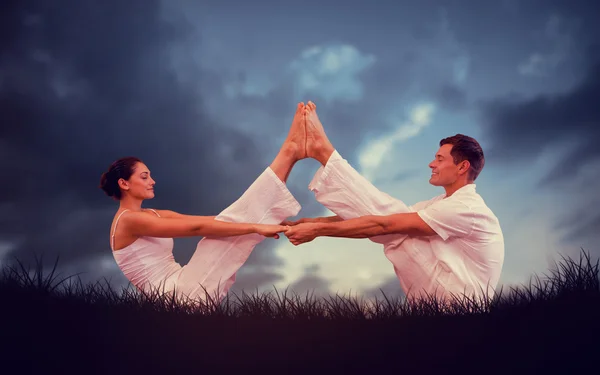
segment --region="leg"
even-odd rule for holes
[[[268,224],[279,224],[287,218],[298,214],[301,207],[286,187],[285,183],[295,163],[305,157],[304,141],[305,137],[303,104],[299,103],[288,137],[273,162],[244,193],[240,198],[218,215],[215,219],[230,222],[242,222]],[[220,238],[203,238],[198,244],[196,250],[189,263],[184,266],[177,282],[177,292],[194,299],[206,299],[207,295],[214,300],[220,301],[227,293],[235,281],[237,272],[245,262],[253,250],[264,238],[257,234]]]
[[[317,160],[322,164],[309,185],[309,189],[314,192],[316,199],[322,204],[344,220],[367,215],[386,215],[414,211],[403,202],[377,189],[374,185],[361,175],[345,160],[338,153],[328,139],[316,113],[316,106],[309,101],[306,120],[307,138],[307,155]],[[399,234],[377,236],[369,238],[373,242],[383,244],[385,257],[392,263],[396,275],[404,291],[408,295],[413,285],[421,285],[423,278],[430,279],[428,269],[430,262],[430,255],[425,251],[414,244],[406,245],[404,241],[408,236]]]
[[[303,103],[299,103],[289,133],[280,150],[270,166],[270,168],[280,180],[284,183],[286,182],[293,167],[297,161],[307,157],[305,148],[306,140],[306,127],[305,129],[306,118]]]
[[[316,106],[310,101],[306,109],[307,149],[307,155],[319,161],[322,165],[309,185],[309,189],[314,192],[317,201],[345,220],[367,215],[385,215],[397,213],[410,212],[409,207],[404,203],[379,190],[375,186],[362,176],[336,151],[326,135],[322,125],[316,113]],[[370,238],[375,242],[384,244],[392,241],[399,244],[408,236],[404,235],[387,235]]]

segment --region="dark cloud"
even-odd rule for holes
[[[551,185],[569,185],[569,180],[584,171],[585,168],[589,168],[589,163],[593,162],[600,156],[600,152],[597,147],[597,143],[600,138],[600,131],[597,130],[588,135],[589,139],[582,139],[569,151],[563,157],[539,183],[540,187]],[[590,121],[596,124],[596,127],[600,125],[600,110],[592,116],[597,116],[596,119],[584,120],[585,121]],[[569,141],[569,131],[564,137]],[[582,138],[586,137],[585,134]]]
[[[586,162],[600,155],[597,148],[591,147],[591,143],[597,143],[600,138],[600,110],[596,104],[597,98],[600,93],[600,59],[591,65],[588,73],[577,87],[565,94],[542,95],[529,99],[502,98],[483,105],[485,137],[491,142],[487,152],[490,157],[511,161],[517,161],[526,158],[535,158],[550,147],[563,145],[567,142],[576,142],[577,147],[561,161],[546,182],[553,182],[557,173],[561,178],[573,177]],[[577,162],[568,164],[564,162]]]
[[[261,264],[259,265],[252,265],[246,264],[236,276],[236,281],[230,290],[231,293],[241,297],[243,292],[249,294],[253,294],[262,287],[271,287],[276,283],[283,279],[283,276],[268,265]]]
[[[378,300],[382,300],[385,298],[391,299],[393,300],[402,297],[406,297],[400,285],[399,280],[395,277],[390,277],[384,282],[378,286],[367,290],[362,294],[367,298],[377,298]]]
[[[597,140],[600,135],[598,124],[600,120],[600,109],[595,105],[597,96],[600,92],[600,59],[591,65],[588,73],[577,87],[565,94],[541,95],[531,99],[515,98],[505,98],[495,100],[484,105],[485,127],[486,135],[493,143],[488,153],[509,160],[517,160],[524,157],[537,156],[548,146],[561,144],[566,141],[579,141],[581,145],[587,147],[580,147],[577,152],[589,156],[594,153],[593,149],[588,147],[588,142]]]
[[[533,40],[547,30],[549,20],[553,17],[559,17],[563,20],[575,20],[578,43],[595,39],[600,26],[597,22],[597,15],[600,11],[600,3],[593,0],[576,0],[567,2],[559,0],[546,0],[518,1],[514,0],[494,2],[484,2],[470,3],[468,7],[460,6],[460,0],[441,3],[450,28],[458,40],[468,46],[470,51],[478,55],[483,54],[484,51],[491,52],[490,56],[498,60],[506,57],[505,52],[510,49],[514,52],[518,53],[522,52],[526,55],[532,52],[531,50],[520,50],[520,46],[514,44],[515,41],[527,42]],[[489,49],[493,46],[493,52]]]
[[[299,295],[306,295],[308,292],[308,296],[326,296],[330,294],[329,288],[330,282],[321,277],[317,274],[320,268],[318,264],[313,264],[313,265],[306,267],[304,275],[295,282],[289,286],[289,292]]]
[[[274,250],[276,246],[282,243],[282,241],[288,241],[286,237],[283,236],[276,240],[274,239],[267,239],[262,243],[258,245],[250,255],[245,263],[245,267],[251,266],[257,268],[250,268],[259,270],[265,267],[271,269],[274,267],[281,266],[285,263],[282,260],[274,255]]]
[[[572,231],[567,234],[566,240],[577,242],[581,243],[581,239],[584,238],[588,239],[591,237],[592,240],[588,241],[589,245],[595,246],[600,238],[600,234],[598,232],[598,228],[600,228],[600,215],[596,214],[592,219],[588,220],[583,220],[580,218],[575,219],[576,221],[571,224]],[[597,253],[597,249],[585,249],[587,250],[591,250]]]
[[[464,109],[468,105],[466,93],[463,89],[453,84],[445,84],[440,87],[436,95],[442,106],[452,111],[460,111]]]
[[[529,161],[538,159],[544,153],[550,153],[556,162],[537,183],[536,190],[549,189],[566,194],[562,202],[571,202],[570,208],[557,214],[556,229],[566,233],[561,240],[581,244],[594,244],[596,217],[587,213],[589,204],[597,202],[596,193],[590,193],[589,184],[597,185],[600,181],[586,172],[600,159],[596,145],[600,139],[600,111],[596,103],[600,90],[600,25],[597,21],[600,3],[592,1],[561,2],[557,1],[531,1],[523,2],[499,3],[481,10],[477,18],[465,23],[457,8],[448,8],[451,27],[459,39],[468,46],[472,55],[481,56],[486,45],[495,45],[498,51],[506,50],[503,43],[509,40],[520,40],[523,44],[519,47],[513,47],[511,56],[517,56],[518,61],[507,59],[507,55],[487,56],[487,60],[476,59],[474,65],[480,70],[484,63],[488,71],[506,71],[502,65],[509,61],[513,64],[522,63],[535,53],[542,53],[541,67],[545,67],[544,76],[536,76],[536,80],[545,79],[550,88],[555,82],[561,82],[562,87],[555,87],[552,93],[542,93],[526,97],[512,93],[480,105],[483,136],[487,141],[486,158],[490,164],[505,163],[525,169],[531,168]],[[506,18],[500,14],[511,14],[512,28],[505,27]],[[578,77],[579,81],[565,86],[565,77]],[[475,27],[479,32],[473,33]]]
[[[598,45],[589,50],[589,67],[580,83],[566,93],[558,94],[544,94],[530,99],[516,98],[503,98],[486,103],[483,107],[485,137],[490,143],[486,152],[486,158],[499,162],[519,163],[526,168],[525,160],[534,160],[544,152],[553,150],[559,154],[558,161],[538,183],[537,189],[550,188],[558,188],[564,191],[583,190],[584,184],[578,186],[581,177],[587,175],[586,170],[600,160],[600,151],[596,146],[600,141],[600,109],[597,104],[597,99],[600,95],[600,55]],[[569,223],[570,231],[564,239],[580,241],[596,234],[594,223],[597,219],[592,219],[588,225],[581,219],[586,215],[574,206],[572,212],[564,215],[578,219]],[[600,182],[597,177],[584,178],[586,184]],[[579,198],[595,201],[595,192],[593,196]]]
[[[18,244],[10,255],[30,262],[32,251],[43,252],[48,263],[59,253],[63,265],[81,264],[96,259],[98,254],[109,254],[109,228],[116,206],[98,187],[100,175],[112,161],[121,156],[134,155],[144,159],[157,181],[157,197],[146,206],[204,215],[216,215],[240,196],[266,166],[261,158],[260,144],[250,135],[222,124],[207,116],[203,108],[203,99],[195,86],[182,82],[172,68],[172,49],[183,44],[192,28],[181,19],[167,24],[162,17],[160,1],[66,1],[57,6],[41,1],[4,3],[1,18],[3,43],[0,47],[0,115],[5,125],[0,130],[0,173],[9,178],[0,187],[1,228],[0,237]],[[198,239],[176,239],[176,260],[186,263]],[[218,86],[218,76],[206,78]],[[179,61],[193,57],[178,54]]]
[[[462,6],[453,1],[400,9],[391,3],[365,11],[357,2],[341,19],[335,6],[320,8],[317,27],[306,29],[291,10],[261,2],[261,9],[275,11],[278,17],[235,17],[229,7],[184,2],[170,8],[157,0],[112,1],[64,1],[59,5],[38,1],[3,1],[0,17],[0,115],[4,123],[0,130],[0,172],[4,177],[0,189],[0,239],[17,245],[11,255],[26,259],[30,251],[44,252],[49,262],[57,253],[71,268],[92,271],[101,254],[109,254],[109,227],[116,205],[97,188],[100,175],[113,160],[124,155],[138,155],[149,165],[157,182],[157,197],[146,205],[185,213],[215,215],[236,200],[272,160],[290,124],[296,100],[314,100],[329,136],[338,150],[353,165],[358,165],[357,150],[368,131],[386,132],[397,125],[384,119],[402,114],[404,103],[424,94],[438,99],[445,107],[462,110],[467,103],[467,91],[448,83],[452,62],[428,65],[437,55],[442,12],[457,45],[470,59],[468,83],[482,76],[489,77],[488,94],[493,94],[496,69],[513,63],[514,69],[532,53],[532,29],[542,30],[553,15],[565,20],[572,40],[582,46],[597,40],[598,22],[590,22],[597,13],[598,2],[510,1]],[[489,159],[516,160],[537,155],[541,146],[551,147],[566,140],[577,146],[542,183],[557,185],[554,176],[576,174],[581,161],[596,158],[598,112],[589,104],[598,93],[598,72],[596,67],[581,84],[565,94],[497,100],[485,106],[486,129],[492,148],[486,155]],[[262,97],[250,94],[229,98],[222,88],[228,83],[239,90],[253,82],[251,74],[269,61],[272,66],[298,57],[303,48],[329,43],[328,37],[357,47],[360,52],[377,56],[374,65],[358,75],[364,86],[364,98],[353,102],[338,100],[328,103],[316,94],[297,98],[294,89],[294,77],[274,78],[282,83]],[[225,45],[238,60],[229,64],[230,51],[221,56],[197,56],[198,45],[203,43],[199,25],[188,24],[189,14],[217,14],[239,27],[257,30],[253,37],[265,43],[278,43],[269,37],[272,28],[286,22],[288,43],[274,45],[273,51],[259,49],[252,43]],[[252,254],[237,283],[252,285],[280,280],[276,269],[282,263],[272,252],[277,241],[264,241]],[[319,165],[312,160],[298,162],[287,184],[304,208],[297,217],[318,215],[324,210],[306,187]],[[175,239],[175,258],[183,264],[189,259],[198,239]],[[228,25],[217,38],[245,32]],[[202,62],[223,60],[215,71],[206,70]],[[397,37],[400,23],[415,40]],[[429,43],[433,58],[420,49]],[[563,69],[577,70],[579,65],[564,64]],[[533,124],[542,124],[544,131],[534,130]],[[364,28],[349,27],[359,22]],[[565,127],[573,137],[565,137]]]

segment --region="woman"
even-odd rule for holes
[[[287,227],[280,224],[288,217],[297,215],[301,207],[289,191],[285,184],[293,166],[297,161],[306,157],[305,144],[305,122],[304,103],[299,103],[287,138],[272,163],[254,182],[239,199],[217,216],[200,216],[184,215],[168,210],[142,209],[142,201],[154,198],[154,181],[146,165],[139,159],[132,157],[119,159],[102,175],[100,185],[107,195],[121,202],[111,225],[110,239],[114,257],[118,265],[134,286],[148,293],[159,290],[163,293],[175,292],[178,297],[188,297],[196,300],[207,297],[220,302],[235,281],[236,273],[247,259],[254,247],[266,237],[279,238],[278,233],[286,231]],[[173,237],[203,236],[188,264],[182,267],[173,258]]]

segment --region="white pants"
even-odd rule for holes
[[[338,152],[334,151],[326,165],[319,168],[309,186],[310,190],[314,192],[317,201],[345,220],[368,215],[388,215],[402,213],[414,212],[411,208],[401,201],[379,190],[370,182],[356,171]],[[421,242],[425,245],[426,240],[411,238],[407,241],[408,235],[400,234],[392,234],[370,237],[370,241],[383,244],[385,255],[392,264],[401,286],[408,297],[410,291],[415,290],[419,292],[432,290],[433,285],[431,277],[435,264],[428,246],[420,246],[416,244]],[[411,242],[410,246],[405,246],[405,242]]]
[[[260,243],[265,237],[258,234],[249,234],[240,236],[213,238],[206,237],[199,241],[195,252],[189,262],[175,276],[174,282],[179,296],[183,295],[193,299],[206,300],[207,293],[211,299],[222,300],[236,280],[236,273],[246,261],[256,245]],[[220,213],[215,219],[223,221],[241,223],[279,224],[289,217],[297,215],[301,207],[282,181],[275,174],[269,167],[265,170],[244,193],[240,198]]]

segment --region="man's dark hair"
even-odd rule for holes
[[[442,139],[440,142],[440,147],[446,144],[451,144],[452,146],[451,154],[455,165],[465,160],[468,160],[470,164],[468,179],[474,182],[483,168],[485,163],[485,159],[483,151],[479,143],[474,138],[461,134],[456,134],[456,135]]]

